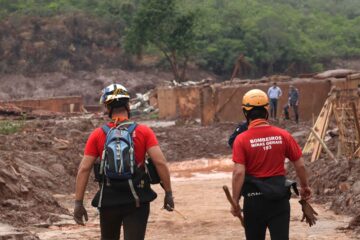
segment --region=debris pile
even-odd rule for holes
[[[1,104],[0,107],[0,115],[5,115],[9,116],[10,115],[17,116],[21,116],[24,112],[24,110],[20,108],[13,104]]]
[[[211,78],[206,78],[199,81],[190,81],[182,82],[178,82],[174,80],[170,82],[169,83],[170,86],[179,87],[196,86],[200,86],[202,85],[214,83],[214,80]]]
[[[136,97],[131,99],[130,109],[131,109],[133,115],[146,114],[153,112],[157,113],[158,112],[158,108],[157,95],[156,90],[150,90],[144,94],[138,93],[136,93]]]
[[[2,196],[0,200],[0,217],[2,221],[17,226],[22,226],[36,224],[43,222],[51,223],[58,220],[58,214],[71,214],[57,202],[53,196],[54,193],[64,193],[68,194],[74,192],[74,183],[78,165],[81,159],[82,150],[84,146],[86,139],[94,125],[90,120],[79,118],[75,118],[71,120],[62,118],[55,120],[33,120],[27,121],[21,131],[15,133],[10,135],[0,135],[0,140],[3,144],[0,147],[0,195]]]
[[[359,222],[360,212],[360,139],[359,105],[360,99],[357,88],[343,89],[339,89],[333,88],[321,111],[315,124],[310,130],[310,134],[304,147],[303,152],[307,160],[307,165],[310,172],[310,182],[314,191],[317,200],[324,203],[330,203],[331,209],[338,213],[344,213],[355,216],[349,225],[350,230],[360,226]],[[294,177],[294,171],[289,174]],[[355,75],[347,75],[350,77]]]

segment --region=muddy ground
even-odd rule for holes
[[[59,234],[56,238],[61,240],[59,231],[65,229],[72,237],[72,231],[84,233],[83,229],[68,223],[64,226],[55,227],[70,216],[72,195],[74,191],[74,182],[77,169],[86,140],[93,128],[100,126],[104,120],[102,115],[89,115],[56,117],[52,119],[38,119],[26,121],[21,121],[22,128],[16,133],[8,135],[0,135],[0,213],[1,222],[37,233],[44,239],[53,239],[40,234]],[[227,138],[237,124],[221,124],[205,127],[195,122],[181,125],[174,122],[164,122],[151,120],[144,122],[154,129],[164,152],[171,165],[173,176],[177,178],[174,189],[178,194],[177,199],[180,211],[190,211],[190,203],[197,199],[194,194],[201,194],[191,186],[209,187],[209,194],[200,196],[210,201],[210,205],[216,207],[219,203],[219,197],[212,196],[210,190],[215,190],[226,181],[229,183],[228,175],[217,178],[209,177],[205,179],[189,178],[185,181],[180,177],[192,177],[191,170],[203,173],[231,171],[232,162],[223,158],[230,157],[232,151],[227,145]],[[331,233],[336,226],[347,227],[350,218],[359,214],[359,194],[355,191],[359,180],[359,164],[354,160],[343,160],[338,165],[328,161],[323,153],[324,158],[314,163],[308,164],[310,171],[310,182],[315,192],[314,201],[322,204],[321,209],[331,209],[340,214],[346,213],[349,217],[339,217],[330,212],[326,212],[330,222],[324,225],[318,224]],[[162,200],[158,200],[149,225],[149,239],[165,239],[174,229],[169,232],[164,232],[156,238],[157,231],[151,230],[166,226],[178,226],[180,233],[194,224],[184,224],[178,214],[168,215],[161,211],[155,212]],[[291,122],[275,122],[290,131],[303,147],[306,140],[310,124],[304,123],[297,125]],[[218,239],[212,229],[220,224],[213,224],[211,220],[205,220],[189,232],[199,237],[194,239]],[[232,239],[233,234],[243,234],[236,229],[236,223],[227,222],[226,226],[234,226],[234,229],[219,227],[218,232],[224,228],[225,239]],[[199,219],[193,217],[195,222],[205,218],[207,214],[211,215],[212,219],[216,218],[215,213],[205,213],[205,207],[198,206],[200,213],[190,213],[195,215],[199,214]],[[297,239],[310,238],[317,231],[307,230],[299,230]],[[97,221],[93,221],[88,234],[97,234]],[[96,185],[91,181],[89,188],[90,196],[95,191]],[[229,214],[223,209],[217,211],[219,217]],[[182,191],[194,193],[182,196]],[[204,228],[204,233],[198,232],[200,228]],[[192,239],[180,234],[185,239]],[[40,224],[41,228],[33,228]],[[339,237],[334,239],[347,239]],[[293,170],[289,169],[290,175]],[[226,235],[228,230],[230,235]]]
[[[202,173],[192,172],[192,176],[182,177],[181,172],[189,170],[175,164],[171,166],[173,173],[179,177],[173,177],[173,184],[176,208],[179,212],[169,213],[162,209],[162,200],[164,196],[163,192],[157,185],[155,188],[158,193],[158,198],[151,206],[151,212],[148,226],[146,239],[151,240],[159,240],[178,239],[189,240],[244,239],[244,232],[238,219],[233,217],[229,211],[229,204],[222,190],[223,185],[230,185],[231,181],[231,172],[222,172]],[[314,207],[318,212],[321,217],[317,224],[313,227],[309,228],[305,223],[300,222],[301,216],[301,212],[300,205],[297,203],[298,199],[291,199],[292,210],[290,239],[335,239],[339,240],[352,239],[357,239],[356,234],[338,229],[347,225],[349,217],[335,214],[324,206],[315,204]],[[55,226],[45,229],[32,229],[40,238],[46,240],[55,239],[99,239],[99,223],[97,212],[94,208],[88,206],[90,217],[89,223],[84,227],[74,225],[71,219],[65,218]],[[57,199],[70,209],[72,208],[73,195],[57,195]],[[227,162],[227,160],[222,159],[223,162]],[[176,171],[181,169],[180,173]],[[266,239],[270,239],[268,235]]]

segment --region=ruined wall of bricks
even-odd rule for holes
[[[168,88],[158,88],[159,112],[160,119],[175,119],[180,118],[191,119],[200,118],[203,125],[208,125],[217,122],[238,122],[244,120],[241,105],[242,97],[248,90],[256,88],[261,89],[267,92],[268,88],[272,86],[270,81],[265,83],[236,85],[229,85],[217,84],[201,86]],[[296,80],[277,83],[283,92],[283,96],[279,99],[277,112],[278,118],[283,118],[283,108],[288,100],[288,95],[289,87],[292,83],[300,92],[299,109],[300,121],[311,121],[315,119],[321,110],[331,88],[333,86],[340,88],[356,88],[360,84],[360,80],[354,81],[347,81],[344,79],[319,80],[309,79],[300,79]],[[293,118],[291,110],[289,116]]]
[[[44,110],[54,112],[82,112],[83,110],[83,98],[80,96],[74,96],[70,97],[58,97],[43,99],[29,99],[1,102],[4,103],[13,104],[25,110]]]

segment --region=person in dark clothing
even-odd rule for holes
[[[104,151],[105,143],[107,136],[104,129],[108,128],[112,129],[119,126],[135,126],[131,132],[131,137],[134,148],[131,148],[131,152],[132,166],[136,166],[135,170],[132,174],[132,178],[127,180],[115,180],[105,176],[106,172],[102,175],[101,188],[94,197],[91,206],[98,207],[100,215],[101,240],[118,240],[120,237],[120,228],[123,226],[125,240],[144,240],[150,208],[150,202],[154,200],[157,196],[150,186],[150,182],[145,172],[145,157],[147,153],[150,156],[161,180],[162,186],[165,192],[164,205],[164,209],[170,211],[174,211],[174,204],[171,186],[170,175],[165,158],[160,148],[154,132],[148,126],[141,124],[135,124],[129,121],[130,115],[129,101],[130,97],[125,87],[119,84],[112,84],[104,89],[100,101],[106,107],[111,121],[101,127],[97,128],[90,134],[85,147],[83,159],[80,164],[76,180],[74,219],[77,224],[85,225],[83,218],[88,221],[87,212],[83,204],[86,186],[92,169],[96,164],[96,160],[100,157],[100,163],[104,163],[104,157],[109,150],[108,148]],[[125,169],[127,166],[120,165],[119,169]],[[124,149],[119,148],[119,156]],[[123,138],[118,137],[118,142]]]
[[[290,118],[289,110],[290,106],[292,108],[294,112],[295,118],[296,123],[300,122],[299,121],[298,104],[299,106],[299,91],[292,85],[290,85],[288,103],[285,105],[284,110],[285,119],[289,120]]]
[[[300,180],[301,189],[300,194],[302,199],[307,200],[311,199],[311,191],[309,187],[305,168],[301,150],[299,146],[290,134],[285,130],[272,126],[268,122],[268,113],[269,101],[265,92],[257,89],[252,89],[244,95],[242,105],[244,114],[249,124],[247,130],[237,136],[233,145],[233,157],[234,167],[232,181],[233,200],[237,205],[231,208],[232,214],[237,217],[241,215],[239,202],[241,195],[244,196],[244,209],[243,207],[245,234],[247,240],[264,240],[267,227],[273,240],[289,240],[290,205],[289,200],[291,194],[289,188],[286,183],[284,163],[287,157],[294,166],[296,173]]]
[[[232,149],[233,145],[233,144],[237,136],[248,129],[248,125],[247,121],[243,121],[243,122],[239,124],[229,138],[228,143],[228,144]]]

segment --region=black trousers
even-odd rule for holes
[[[287,104],[286,106],[285,104],[284,111],[285,119],[290,119],[289,109],[290,107],[293,108],[294,113],[295,117],[296,124],[297,123],[299,122],[299,118],[298,107],[296,104],[290,104],[292,105]]]
[[[101,236],[101,240],[120,240],[120,229],[123,224],[124,240],[143,240],[145,237],[146,228],[149,214],[150,210],[150,203],[142,203],[140,207],[136,208],[135,204],[127,205],[123,205],[116,207],[100,208],[100,220]]]
[[[245,197],[244,202],[244,206],[243,213],[244,211],[245,232],[247,240],[261,240],[265,239],[266,229],[268,228],[270,233],[271,239],[276,240],[288,240],[289,238],[290,205],[288,197],[283,199],[274,201],[265,199],[262,195],[258,196],[250,197]]]

